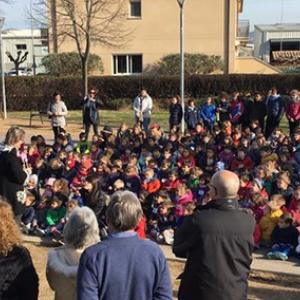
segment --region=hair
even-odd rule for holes
[[[69,219],[64,228],[63,235],[64,233],[64,239],[66,243],[76,249],[82,249],[95,244],[100,241],[99,229],[97,219],[94,213],[90,208],[86,207],[76,207],[72,212]]]
[[[142,208],[139,200],[135,194],[129,191],[125,191],[121,192],[117,192],[112,195],[110,204],[108,206],[106,213],[106,217],[107,223],[111,226],[117,231],[121,232],[135,229],[139,221],[143,214]]]
[[[13,146],[20,141],[24,139],[25,135],[25,131],[22,129],[16,126],[13,126],[9,128],[6,134],[5,141],[3,142],[7,145]]]
[[[20,246],[21,244],[21,234],[17,224],[14,218],[14,215],[11,206],[0,197],[0,254],[4,256],[7,256],[10,251],[12,251],[15,246]]]

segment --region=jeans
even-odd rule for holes
[[[31,224],[35,217],[35,211],[33,207],[27,207],[24,212],[21,218],[21,221],[26,225]]]
[[[269,138],[272,133],[276,127],[278,127],[280,123],[280,120],[273,119],[275,118],[271,116],[267,118],[266,125],[266,129],[265,134],[266,138]]]
[[[289,244],[275,244],[274,246],[273,244],[271,251],[272,253],[279,252],[283,253],[287,256],[289,256],[291,252],[292,248],[293,247]]]
[[[98,131],[98,124],[86,123],[84,125],[85,135],[86,133],[86,138],[88,141],[88,137],[91,125],[93,127],[94,135],[98,135],[99,134]]]
[[[143,118],[143,122],[140,122],[139,118],[136,115],[135,118],[135,122],[136,124],[140,124],[146,132],[148,131],[151,120],[151,118]]]

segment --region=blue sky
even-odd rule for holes
[[[241,16],[242,19],[249,19],[251,23],[252,29],[254,24],[278,23],[281,19],[281,7],[283,1],[283,22],[300,22],[300,0],[248,0],[244,0],[244,11]],[[13,0],[13,5],[7,5],[0,2],[0,15],[6,17],[6,28],[28,28],[29,26],[28,20],[26,20],[25,8],[29,6],[30,0]],[[174,0],[163,0],[166,1],[176,1]],[[195,0],[198,1],[208,1],[206,0]],[[145,0],[150,1],[152,0]]]

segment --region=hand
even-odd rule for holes
[[[30,175],[31,173],[32,175],[32,168],[30,167],[25,167],[24,165],[23,169],[26,173]]]

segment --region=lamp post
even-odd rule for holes
[[[184,4],[185,0],[177,0],[178,4],[180,8],[180,94],[182,106],[183,116],[184,116],[185,112],[185,105],[184,92],[185,88],[184,83],[184,56],[184,10]],[[184,117],[183,118],[181,126],[182,134],[184,134],[185,130],[185,126]]]
[[[1,72],[2,88],[2,92],[3,110],[3,118],[6,119],[7,117],[6,97],[5,85],[4,66],[4,55],[3,44],[2,33],[2,29],[4,25],[5,18],[4,17],[0,17],[0,44],[1,60],[0,58],[1,64]]]

